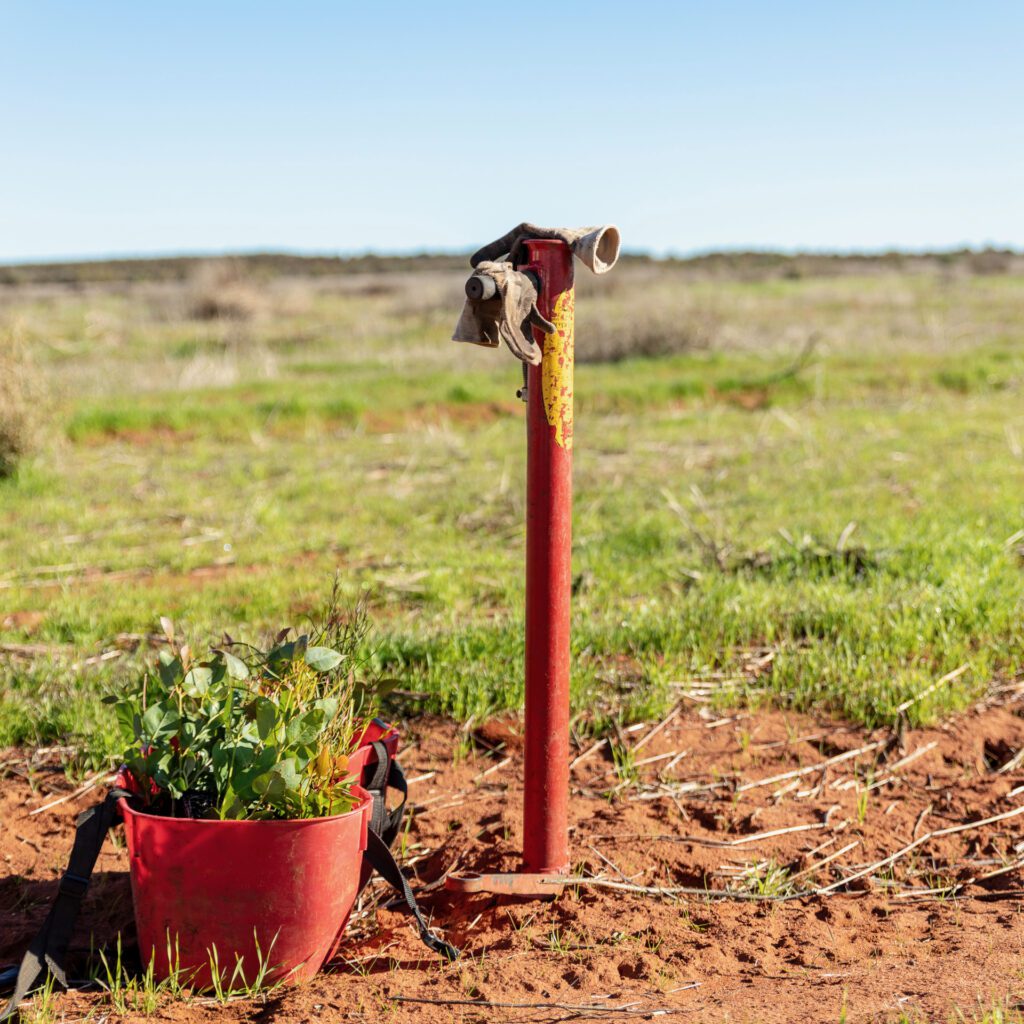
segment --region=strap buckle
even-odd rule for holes
[[[60,894],[69,896],[75,899],[82,899],[87,891],[89,883],[89,878],[67,871],[61,878],[58,888]]]

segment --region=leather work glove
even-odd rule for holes
[[[616,226],[548,229],[524,221],[505,235],[477,251],[470,259],[475,275],[491,279],[496,287],[487,289],[488,298],[467,298],[452,339],[496,348],[502,339],[524,364],[539,365],[542,360],[542,349],[533,339],[531,325],[547,333],[554,333],[556,327],[541,316],[536,305],[537,291],[534,281],[529,275],[515,269],[516,265],[526,262],[526,241],[530,239],[550,239],[562,241],[569,245],[574,255],[595,274],[603,274],[613,267],[619,255],[620,235]]]
[[[569,245],[575,256],[595,274],[603,274],[613,268],[619,255],[620,239],[618,228],[613,225],[598,227],[570,228],[544,228],[524,221],[505,235],[477,251],[470,259],[471,266],[477,267],[479,263],[507,257],[514,265],[524,262],[526,257],[525,242],[530,239],[552,239],[562,241]]]
[[[496,348],[502,339],[515,356],[525,363],[538,366],[542,360],[542,349],[533,339],[531,327],[535,326],[546,333],[554,333],[555,327],[538,312],[536,286],[528,274],[515,270],[512,263],[478,260],[474,257],[473,265],[477,274],[494,280],[496,292],[492,298],[479,300],[467,299],[452,339]]]

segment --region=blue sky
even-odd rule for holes
[[[467,248],[525,219],[556,225],[617,221],[629,248],[678,253],[725,248],[877,249],[1024,243],[1024,2],[759,2],[419,3],[275,2],[71,2],[0,0],[0,260],[90,255],[273,249],[337,252]]]

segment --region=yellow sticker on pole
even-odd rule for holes
[[[570,288],[558,295],[550,321],[555,325],[555,333],[545,335],[542,366],[543,398],[547,423],[555,429],[555,442],[563,448],[571,451],[573,444],[573,379],[574,357],[574,290]]]

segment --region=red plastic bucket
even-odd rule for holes
[[[229,821],[169,818],[137,812],[121,799],[130,863],[131,881],[140,952],[144,963],[153,958],[155,974],[162,979],[178,970],[181,981],[203,989],[212,987],[211,957],[215,954],[218,971],[226,988],[241,963],[233,985],[252,984],[264,967],[263,981],[298,983],[311,979],[336,950],[358,892],[371,804],[369,794],[357,787],[358,804],[351,812],[327,818],[278,821]]]
[[[373,719],[366,728],[360,738],[353,753],[349,757],[349,770],[362,785],[368,784],[373,774],[373,767],[376,763],[376,755],[371,744],[378,741],[383,743],[390,757],[394,758],[397,754],[399,745],[399,736],[395,727],[379,719]]]

